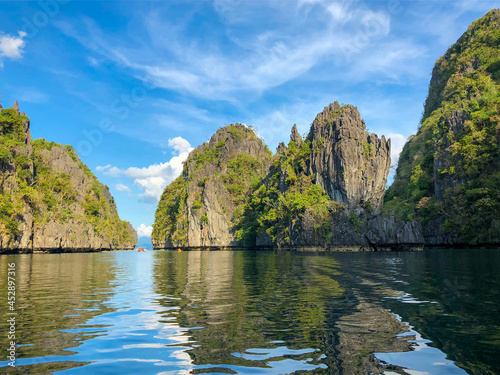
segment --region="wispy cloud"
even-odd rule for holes
[[[128,186],[118,183],[120,184],[116,184],[115,187],[117,191],[121,191],[121,192],[125,191],[130,192],[130,188]],[[105,171],[105,168],[104,169]]]
[[[93,67],[96,67],[100,65],[100,64],[99,60],[94,57],[90,56],[87,59],[89,65]]]
[[[268,13],[277,20],[276,27],[264,29],[256,28],[249,30],[242,19],[238,26],[244,27],[245,33],[239,31],[228,22],[227,27],[228,40],[224,48],[198,35],[194,38],[182,26],[172,24],[160,10],[143,16],[143,25],[151,42],[156,47],[154,54],[132,45],[128,41],[105,34],[94,21],[87,19],[82,24],[58,23],[59,28],[68,35],[76,39],[89,50],[110,60],[152,86],[185,94],[197,98],[234,101],[236,95],[252,93],[257,95],[297,78],[319,65],[334,61],[336,65],[343,64],[344,74],[360,68],[367,72],[384,75],[388,79],[396,79],[408,69],[400,69],[421,53],[421,47],[414,45],[408,40],[403,41],[392,35],[385,48],[373,57],[373,41],[389,37],[391,26],[390,14],[382,10],[370,10],[366,4],[352,5],[348,2],[316,2],[317,11],[309,16],[304,6],[297,8],[296,15],[286,7],[275,4],[269,5]],[[220,1],[214,5],[216,9],[223,7],[226,18],[235,13],[256,13],[258,9],[246,2],[238,2],[233,6]],[[361,60],[353,67],[348,60],[353,54],[369,53]]]
[[[432,35],[440,43],[440,48],[449,46],[455,42],[460,35],[466,31],[464,27],[464,22],[459,22],[463,16],[471,17],[472,11],[479,12],[474,17],[478,18],[480,13],[485,13],[498,6],[498,2],[493,1],[473,0],[460,0],[462,1],[444,2],[440,5],[439,2],[420,2],[418,7],[411,7],[408,12],[415,25],[411,25],[420,32],[420,36],[427,35]],[[469,23],[474,19],[470,19],[465,22]],[[443,50],[440,54],[444,54]]]
[[[34,103],[41,104],[48,102],[49,96],[45,93],[36,89],[25,87],[15,87],[12,91],[13,94],[17,99],[20,102]]]

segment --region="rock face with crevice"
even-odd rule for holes
[[[76,251],[94,251],[116,249],[131,249],[137,244],[137,235],[130,223],[120,220],[114,200],[106,186],[99,182],[89,169],[83,164],[71,146],[64,146],[41,139],[31,141],[30,122],[27,116],[19,111],[17,101],[11,108],[0,110],[0,168],[2,172],[2,178],[0,182],[0,252],[22,252],[45,251],[53,252]]]
[[[241,213],[242,206],[248,197],[251,183],[256,178],[262,177],[267,169],[271,160],[271,152],[256,135],[252,129],[240,124],[234,124],[219,129],[208,142],[203,144],[191,152],[185,163],[182,175],[165,189],[158,206],[153,232],[153,247],[158,248],[175,248],[179,247],[206,248],[216,247],[221,248],[238,246],[235,236],[235,221]]]
[[[423,242],[418,223],[405,223],[394,218],[378,215],[390,166],[390,142],[368,133],[357,109],[350,105],[341,106],[336,102],[326,107],[315,119],[306,138],[302,138],[295,124],[292,128],[288,145],[280,143],[273,157],[251,129],[239,124],[227,126],[218,130],[211,140],[192,151],[185,163],[183,174],[165,189],[157,210],[153,233],[153,246],[158,249],[184,247],[193,249],[250,247],[332,249],[355,250],[387,250],[400,246],[418,246]]]
[[[370,206],[377,212],[382,205],[391,161],[390,154],[390,140],[386,140],[384,136],[378,138],[376,134],[366,131],[365,121],[361,119],[358,109],[351,105],[341,106],[336,102],[327,107],[317,115],[311,126],[310,135],[312,146],[309,173],[316,175],[316,181],[333,200],[344,203],[348,209],[365,206]]]

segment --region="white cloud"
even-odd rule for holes
[[[177,153],[181,154],[186,152],[188,153],[193,149],[188,141],[179,136],[168,140],[168,146],[174,149]]]
[[[130,188],[128,186],[121,184],[116,184],[115,186],[116,190],[121,191],[125,191],[130,192]]]
[[[186,158],[188,153],[186,152],[170,158],[170,161],[164,163],[154,164],[147,167],[137,168],[139,167],[130,167],[126,169],[121,169],[113,166],[108,168],[101,167],[101,171],[102,171],[107,175],[114,176],[112,177],[125,176],[131,178],[141,179],[145,178],[169,175],[178,171],[182,170],[182,163]]]
[[[142,195],[143,199],[141,200],[147,203],[151,203],[159,201],[165,187],[177,177],[180,172],[174,174],[172,173],[165,176],[158,176],[136,179],[134,182],[136,185],[143,189],[144,193]]]
[[[111,164],[109,164],[105,166],[98,166],[96,167],[96,171],[100,172],[104,172],[103,171],[110,168],[111,166]]]
[[[152,226],[147,226],[144,224],[140,224],[136,229],[139,238],[140,237],[150,237],[153,229]]]
[[[25,46],[25,42],[23,39],[26,35],[26,33],[22,31],[18,31],[18,37],[4,34],[0,34],[0,57],[4,57],[9,58],[14,60],[22,58],[23,49]],[[4,66],[0,59],[0,67]]]
[[[179,136],[168,140],[168,145],[173,148],[177,155],[173,156],[169,161],[140,168],[136,167],[130,167],[126,169],[121,169],[110,165],[102,166],[98,166],[96,170],[112,177],[118,177],[122,176],[134,179],[134,184],[141,188],[142,192],[140,196],[144,202],[157,202],[160,198],[163,191],[166,186],[181,174],[183,167],[183,162],[188,156],[193,149],[188,141]]]

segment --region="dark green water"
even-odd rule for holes
[[[500,250],[435,250],[412,253],[334,253],[324,254],[253,252],[122,252],[87,254],[0,255],[1,314],[7,318],[7,270],[9,263],[16,263],[16,335],[17,353],[16,368],[10,368],[6,360],[8,324],[5,317],[0,325],[2,331],[0,373],[122,374],[199,374],[203,373],[258,374],[377,374],[500,374]]]

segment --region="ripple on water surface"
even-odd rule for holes
[[[359,374],[367,373],[430,374],[496,374],[500,367],[494,353],[498,352],[498,340],[493,334],[500,332],[497,312],[499,307],[498,294],[482,294],[482,301],[474,294],[479,285],[470,274],[480,268],[488,275],[490,286],[499,286],[498,275],[487,272],[491,265],[475,262],[471,266],[457,259],[457,253],[441,252],[374,254],[322,254],[255,252],[115,252],[109,253],[10,255],[0,257],[1,283],[5,284],[7,263],[15,262],[17,271],[17,354],[16,369],[9,368],[7,360],[0,363],[3,372],[86,374],[140,374],[229,373],[237,374],[318,373]],[[486,326],[490,333],[477,342],[467,341],[469,327],[459,322],[469,319],[476,313],[475,328],[484,334]],[[490,262],[500,265],[498,253],[488,254]],[[444,275],[437,267],[447,261]],[[8,328],[3,321],[0,329]],[[462,257],[472,256],[468,251]]]

